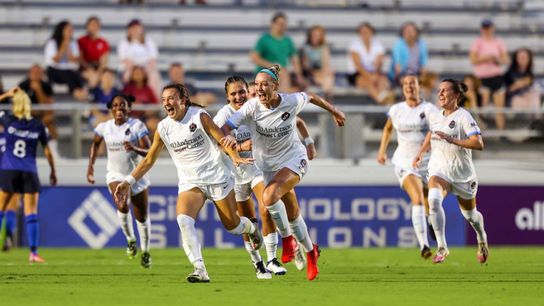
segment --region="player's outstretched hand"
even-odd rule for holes
[[[435,131],[434,133],[442,139],[449,143],[453,143],[454,138],[451,136],[441,131]]]
[[[56,186],[57,184],[57,177],[55,172],[51,172],[50,175],[50,185],[52,186]]]
[[[125,141],[124,143],[124,147],[126,152],[129,152],[134,150],[134,146],[131,142]]]
[[[414,159],[412,163],[412,167],[415,169],[419,168],[422,160],[422,154],[418,154]]]
[[[239,157],[235,157],[234,156],[233,161],[236,166],[239,166],[241,164],[252,164],[254,163],[254,159],[252,158],[245,158]]]
[[[117,204],[122,204],[126,203],[127,198],[130,188],[129,182],[123,181],[119,184],[118,184],[114,193],[114,199]]]
[[[314,144],[312,143],[306,146],[307,154],[309,160],[313,160],[316,156],[317,155],[317,151]]]
[[[227,135],[223,137],[222,137],[220,141],[220,143],[223,147],[235,149],[237,144],[237,140],[231,135]]]
[[[91,167],[89,167],[87,171],[87,179],[88,183],[93,184],[95,184],[94,173],[94,169]]]
[[[345,119],[345,115],[343,112],[336,108],[334,108],[332,115],[333,115],[335,122],[338,126],[344,126],[346,118]]]
[[[385,164],[387,160],[387,155],[384,153],[379,152],[377,158],[378,163],[382,165],[386,165]]]

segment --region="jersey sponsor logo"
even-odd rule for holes
[[[285,121],[290,117],[290,113],[286,112],[282,114],[281,118],[284,122]]]
[[[189,139],[182,141],[173,141],[169,143],[169,146],[177,153],[182,152],[186,150],[196,148],[201,146],[204,145],[205,140],[203,136],[199,134],[196,138]]]
[[[261,135],[268,138],[282,138],[282,137],[290,135],[292,131],[292,125],[286,125],[288,126],[270,128],[268,127],[262,127],[258,125],[256,125],[256,131]]]
[[[449,124],[448,126],[452,129],[455,127],[455,122],[453,119]]]
[[[14,127],[10,126],[7,130],[8,134],[11,134],[22,138],[37,139],[39,138],[39,132],[32,132],[28,130],[20,130]]]
[[[419,119],[424,119],[426,116],[424,112],[421,112],[419,116],[421,118]]]
[[[524,231],[529,231],[540,230],[544,231],[544,202],[536,201],[538,202],[534,202],[532,209],[527,207],[518,210],[515,216],[515,223],[518,229]]]
[[[192,123],[189,127],[191,133],[192,133],[197,129],[197,125],[194,123]]]

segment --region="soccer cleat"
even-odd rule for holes
[[[435,241],[436,241],[436,235],[434,231],[434,228],[433,228],[431,223],[429,221],[428,226],[428,231],[432,240]]]
[[[135,240],[133,241],[129,241],[127,244],[126,253],[129,259],[133,259],[136,255],[137,253],[137,249],[136,242]]]
[[[264,267],[264,265],[263,261],[262,261],[255,263],[255,269],[257,278],[260,279],[271,279],[272,277],[271,273]]]
[[[479,244],[479,248],[477,253],[477,257],[478,261],[482,264],[486,262],[489,254],[488,246],[486,242],[482,242],[480,243]]]
[[[423,249],[421,251],[421,256],[423,259],[427,259],[431,257],[432,255],[431,249],[427,246],[425,245]]]
[[[5,240],[4,241],[4,245],[2,247],[2,252],[7,252],[11,249],[13,242],[12,244],[12,240],[10,236],[7,236]]]
[[[260,249],[262,245],[264,240],[262,235],[259,229],[259,227],[256,219],[254,219],[253,223],[255,230],[252,234],[250,232],[248,235],[251,241],[253,249],[256,250]]]
[[[266,269],[275,275],[284,275],[288,272],[287,271],[280,263],[275,257],[274,259],[273,259],[267,263]]]
[[[295,239],[291,234],[290,236],[284,237],[282,239],[282,256],[281,260],[284,264],[289,262],[293,260],[295,257],[295,251],[297,247],[297,243]]]
[[[297,269],[297,270],[302,271],[306,266],[307,262],[306,257],[304,253],[303,249],[300,244],[297,244],[297,248],[295,252],[295,265]]]
[[[320,255],[320,250],[317,244],[313,244],[313,249],[309,252],[307,254],[307,279],[311,281],[315,279],[319,273],[319,269],[317,265],[317,262]]]
[[[440,247],[437,252],[433,259],[433,263],[440,263],[444,262],[446,258],[449,254],[449,250],[448,249],[444,247]]]
[[[38,253],[33,253],[31,252],[29,256],[29,263],[44,263],[45,261],[45,259],[44,259],[37,254]]]
[[[206,270],[202,268],[195,268],[192,273],[187,276],[187,281],[191,283],[206,283],[210,282],[210,279]]]
[[[141,255],[141,259],[140,263],[143,268],[150,268],[152,265],[152,260],[149,252],[143,252]]]

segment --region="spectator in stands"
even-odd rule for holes
[[[430,102],[438,96],[439,75],[434,72],[426,71],[420,75],[420,89],[423,100]]]
[[[91,110],[90,122],[94,129],[99,123],[104,122],[110,119],[110,113],[106,107],[107,103],[111,101],[114,96],[121,93],[117,87],[117,83],[116,74],[113,70],[107,68],[102,71],[100,78],[99,84],[90,91],[92,103],[105,107],[101,110],[95,108]]]
[[[47,75],[50,82],[67,85],[72,96],[81,102],[87,100],[87,92],[84,86],[84,81],[78,69],[79,63],[79,49],[76,42],[73,38],[73,27],[68,21],[64,20],[57,24],[51,37],[46,44],[44,52],[45,58],[45,63],[47,67]]]
[[[135,103],[132,105],[151,105],[158,104],[158,99],[151,87],[148,84],[148,79],[145,68],[138,66],[133,66],[129,81],[125,86],[122,91],[123,94],[132,95],[135,99]],[[158,112],[153,110],[139,111],[132,110],[132,115],[137,118],[143,121],[152,133],[150,134],[153,135],[159,120]]]
[[[51,84],[45,80],[44,72],[41,66],[37,64],[31,66],[26,78],[18,86],[29,96],[31,103],[36,105],[39,104],[49,105],[53,103],[53,90]],[[58,150],[58,136],[57,127],[55,121],[54,111],[52,110],[37,111],[33,110],[31,115],[42,121],[49,131],[51,138],[50,143],[50,147],[55,157],[59,157]]]
[[[426,66],[428,62],[428,56],[427,45],[424,40],[420,38],[420,32],[415,23],[411,22],[406,22],[401,26],[400,37],[395,44],[392,50],[391,59],[391,66],[389,76],[394,85],[398,85],[400,79],[403,75],[410,74],[420,75],[425,72]]]
[[[123,82],[127,83],[130,79],[133,67],[138,66],[143,67],[149,80],[149,85],[153,90],[155,96],[159,96],[162,89],[162,83],[157,66],[158,50],[155,44],[151,38],[145,35],[144,27],[138,19],[133,19],[127,26],[127,36],[119,43],[117,51],[121,64],[120,70],[121,70],[123,77]]]
[[[324,27],[317,25],[308,29],[307,33],[306,42],[301,51],[301,63],[304,76],[312,83],[319,86],[324,92],[326,99],[330,101],[332,97],[332,92],[335,80],[334,73],[330,61],[330,49],[326,42],[326,32]]]
[[[486,19],[482,21],[480,30],[481,34],[472,44],[470,48],[470,60],[474,67],[474,74],[481,82],[483,87],[487,89],[495,107],[500,108],[504,107],[503,73],[501,66],[508,62],[508,55],[505,43],[502,39],[495,37],[495,27],[491,20]],[[499,112],[495,116],[495,122],[498,129],[502,131],[505,127],[505,121],[504,114]],[[487,106],[487,101],[483,100],[484,106]]]
[[[169,67],[168,73],[169,79],[170,84],[183,84],[189,92],[190,98],[192,102],[205,107],[215,103],[217,99],[213,93],[200,91],[199,89],[190,82],[186,80],[185,74],[185,70],[182,64],[178,62],[173,62]]]
[[[81,56],[80,61],[82,73],[91,88],[95,87],[98,83],[101,71],[102,71],[108,67],[108,63],[110,51],[110,46],[106,40],[99,36],[100,26],[100,22],[99,18],[95,16],[90,16],[86,22],[86,34],[78,39],[78,44]]]
[[[359,25],[358,30],[359,37],[354,39],[350,44],[348,48],[349,55],[347,64],[348,80],[349,84],[368,91],[369,96],[375,101],[380,104],[389,103],[394,102],[394,96],[389,90],[390,85],[388,79],[382,72],[382,66],[385,53],[385,49],[381,42],[374,37],[375,29],[370,23],[364,22]]]
[[[465,92],[466,100],[462,106],[470,112],[481,128],[485,128],[487,126],[485,122],[481,117],[479,113],[474,112],[484,105],[484,100],[489,100],[488,91],[481,89],[481,81],[472,74],[468,74],[463,77],[463,82],[467,87],[467,91]]]
[[[504,76],[504,80],[506,88],[506,105],[516,109],[530,110],[540,112],[540,91],[537,86],[534,86],[533,61],[533,56],[532,51],[526,48],[521,48],[513,51],[511,58],[511,63],[509,68]]]
[[[264,68],[277,64],[282,67],[279,79],[281,80],[278,90],[282,92],[290,92],[297,89],[301,90],[306,87],[306,80],[304,79],[299,59],[296,55],[296,48],[291,38],[286,35],[287,27],[287,18],[283,13],[279,12],[274,15],[271,21],[269,33],[265,33],[260,37],[250,54],[250,58],[256,66],[256,73]],[[294,73],[295,77],[294,83],[289,73]],[[292,89],[292,85],[296,85],[296,89]]]

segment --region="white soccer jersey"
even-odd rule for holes
[[[443,111],[430,114],[429,122],[431,133],[431,155],[429,163],[429,175],[437,175],[453,183],[463,183],[476,180],[476,174],[472,160],[472,150],[449,143],[434,133],[437,131],[441,131],[457,139],[467,139],[471,136],[477,134],[481,134],[480,129],[470,113],[462,108],[460,108],[448,116],[444,116]]]
[[[201,114],[208,114],[205,110],[199,107],[190,106],[187,110],[186,114],[180,121],[176,121],[168,117],[162,120],[158,125],[157,129],[162,140],[169,152],[177,168],[180,183],[202,184],[206,185],[226,182],[233,174],[232,164],[227,155],[220,150],[216,141],[209,136],[204,129],[200,118]]]
[[[398,145],[393,156],[392,161],[394,165],[402,168],[411,169],[413,160],[417,155],[429,129],[429,125],[428,121],[430,113],[439,111],[432,103],[423,101],[415,107],[411,107],[405,102],[401,102],[391,106],[388,115],[392,122],[397,134],[397,139]],[[426,154],[422,163],[422,168],[426,168],[429,157],[429,154]]]
[[[245,184],[252,181],[255,177],[255,176],[262,175],[261,171],[253,164],[241,164],[236,167],[235,176],[236,184]],[[227,121],[236,111],[233,107],[228,104],[221,108],[218,112],[214,118],[214,122],[220,127],[227,123]],[[237,128],[232,130],[231,134],[235,137],[238,143],[242,143],[247,140],[251,139],[251,131],[249,125],[242,124]],[[253,156],[252,151],[243,151],[238,154],[244,158],[252,158]]]
[[[251,126],[251,134],[253,145],[253,154],[257,166],[261,171],[272,172],[277,171],[283,168],[289,161],[300,156],[306,156],[306,149],[299,139],[296,130],[296,115],[309,103],[309,97],[303,91],[298,93],[289,94],[279,93],[281,101],[278,107],[273,109],[268,109],[256,98],[250,99],[237,111],[229,118],[228,123],[232,128],[236,128],[243,124]]]
[[[130,118],[123,125],[116,125],[114,119],[109,120],[101,123],[95,128],[95,133],[104,138],[107,150],[107,182],[121,180],[132,172],[142,158],[134,151],[127,152],[124,147],[124,142],[131,142],[133,145],[138,146],[138,140],[144,136],[149,134],[148,130],[143,122],[138,119]]]

